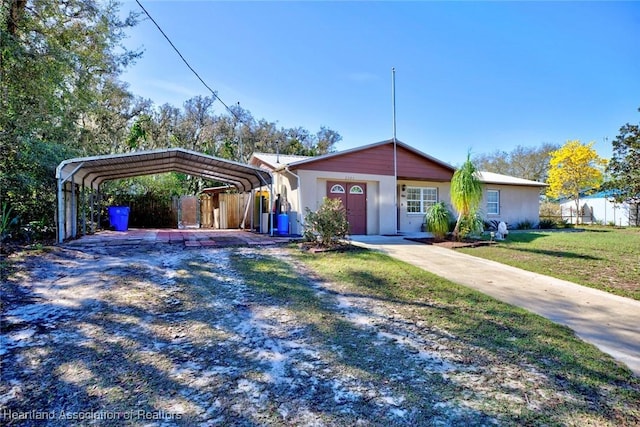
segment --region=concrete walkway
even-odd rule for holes
[[[454,282],[477,290],[507,303],[518,306],[573,329],[580,338],[592,344],[627,365],[635,374],[640,376],[640,302],[576,284],[461,253],[455,250],[410,241],[401,236],[354,236],[353,244],[382,251],[393,257],[414,265]]]

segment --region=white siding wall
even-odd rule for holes
[[[629,204],[625,203],[615,203],[607,198],[603,197],[601,198],[586,198],[580,200],[580,205],[584,210],[585,215],[580,220],[581,223],[600,223],[605,224],[613,223],[618,226],[629,226]],[[569,222],[575,224],[576,222],[576,206],[574,200],[570,200],[560,204],[562,210],[563,218]]]

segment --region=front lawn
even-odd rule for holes
[[[491,246],[457,249],[471,255],[492,260],[530,271],[551,276],[598,289],[622,296],[640,300],[640,228],[584,227],[584,231],[570,231],[511,232],[506,240]]]
[[[342,253],[312,254],[280,246],[188,249],[180,245],[148,244],[119,246],[88,245],[80,248],[59,246],[37,252],[12,254],[9,274],[1,283],[2,374],[0,378],[1,425],[14,426],[60,426],[69,424],[111,426],[131,425],[336,426],[586,426],[619,427],[640,425],[640,381],[627,367],[576,337],[572,330],[377,252],[356,249]]]
[[[452,339],[446,343],[459,362],[467,367],[459,373],[444,375],[451,381],[439,386],[427,384],[437,394],[447,394],[449,385],[461,387],[451,396],[454,401],[464,402],[467,396],[475,396],[465,403],[495,417],[506,425],[634,425],[640,421],[640,392],[638,379],[596,348],[578,339],[571,330],[519,308],[501,302],[466,287],[455,284],[418,268],[376,252],[363,250],[343,253],[303,254],[297,257],[318,276],[316,280],[333,282],[335,295],[349,295],[354,298],[373,299],[388,304],[395,319],[417,327],[426,337],[436,337],[444,334]],[[526,372],[538,372],[543,383],[530,382],[521,392],[522,400],[514,399],[512,392],[518,388],[514,379]],[[532,396],[561,393],[543,404],[533,403]],[[292,302],[308,300],[288,290],[288,297]],[[472,372],[479,375],[473,379],[473,386],[461,379]],[[478,392],[488,398],[480,404],[470,402],[477,397]],[[505,399],[492,394],[497,388],[511,396]],[[375,353],[374,348],[360,348],[359,352]],[[388,359],[389,367],[400,361]],[[399,337],[398,342],[402,344],[405,338]]]

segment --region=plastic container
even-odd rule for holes
[[[108,208],[108,212],[110,224],[116,231],[128,231],[128,221],[130,209],[128,206],[112,206]]]
[[[284,213],[282,213],[277,216],[277,229],[276,233],[279,235],[288,235],[288,214]]]

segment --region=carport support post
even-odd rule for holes
[[[91,189],[90,187],[89,194],[89,214],[90,218],[89,231],[90,234],[93,234],[95,231],[94,223],[95,219],[95,192],[92,187]]]
[[[103,208],[103,198],[102,194],[100,190],[100,186],[96,189],[97,205],[97,216],[96,231],[101,228],[102,220],[102,216],[101,216]]]
[[[71,179],[72,186],[73,184],[73,177],[78,170],[82,167],[84,163],[80,163],[66,178],[62,178],[62,171],[63,161],[56,169],[56,176],[58,179],[58,243],[63,243],[65,237],[67,237],[66,232],[66,198],[64,194],[64,187],[67,180]],[[77,221],[77,210],[74,215],[73,210],[69,213],[74,217],[72,221]],[[75,193],[75,188],[71,188],[74,195]],[[76,228],[72,226],[72,231]]]
[[[75,238],[77,237],[77,223],[78,223],[77,219],[78,213],[77,204],[77,200],[76,185],[71,180],[71,210],[72,214],[71,231],[72,237]]]
[[[87,200],[86,189],[84,185],[84,179],[83,181],[81,193],[81,198],[82,220],[82,235],[86,235],[87,233],[87,217],[86,208]]]
[[[255,205],[256,196],[255,189],[252,189],[250,194],[251,200],[251,206],[252,206],[250,214],[250,222],[251,232],[255,232],[255,208],[254,203]]]
[[[64,180],[58,177],[58,195],[57,199],[58,203],[58,213],[57,217],[58,223],[58,243],[63,243],[65,236],[65,200],[63,188],[64,184]]]

